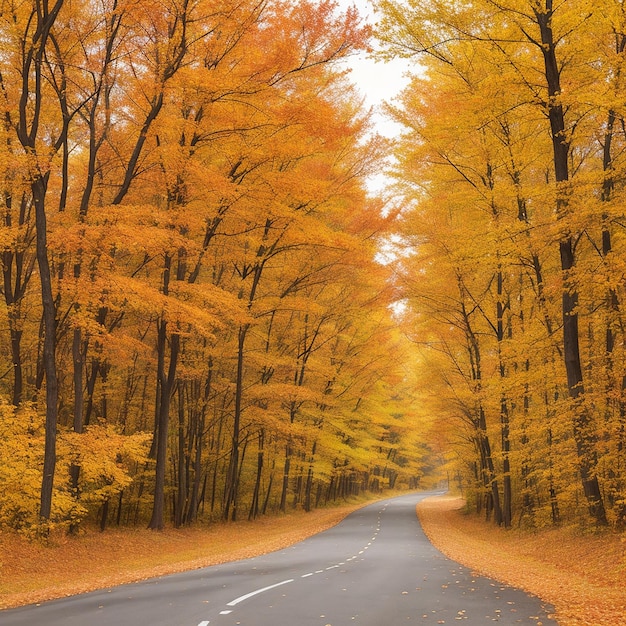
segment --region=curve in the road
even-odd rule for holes
[[[467,626],[484,626],[495,623],[506,626],[521,624],[539,626],[557,623],[550,617],[551,607],[544,607],[539,599],[482,577],[448,559],[432,546],[423,533],[415,512],[417,501],[429,494],[410,494],[363,507],[332,528],[286,549],[251,559],[160,578],[29,607],[0,612],[0,624],[7,626],[42,624],[53,626],[198,626],[393,626],[404,624],[463,624]]]

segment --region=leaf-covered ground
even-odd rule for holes
[[[618,533],[584,534],[579,530],[565,528],[536,531],[506,530],[485,524],[480,518],[463,514],[463,501],[458,498],[440,497],[425,500],[417,506],[418,515],[426,533],[434,544],[448,556],[479,573],[533,593],[556,607],[556,620],[562,626],[617,626],[626,624],[626,538]]]
[[[110,529],[103,533],[92,530],[75,537],[64,535],[54,536],[48,546],[28,541],[14,534],[0,533],[0,609],[32,603],[158,576],[250,557],[286,547],[336,524],[352,511],[360,507],[362,503],[330,509],[322,509],[307,513],[299,512],[284,516],[261,519],[255,522],[242,522],[214,525],[209,528],[168,529],[162,532],[139,529]]]
[[[146,530],[109,530],[104,533],[89,531],[77,537],[55,536],[48,547],[31,543],[12,534],[0,533],[0,608],[6,608],[199,567],[252,556],[282,548],[334,525],[363,502],[334,509],[326,509],[274,518],[194,529],[169,530],[159,533]],[[504,531],[462,513],[462,500],[444,497],[427,499],[418,506],[418,514],[426,532],[436,546],[447,555],[480,573],[532,592],[555,606],[560,626],[618,626],[626,623],[626,541],[618,534],[583,534],[573,529],[551,529],[533,533],[519,530]]]

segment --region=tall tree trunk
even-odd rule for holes
[[[486,416],[483,405],[478,406],[478,440],[481,457],[481,465],[483,480],[486,490],[488,504],[487,509],[487,515],[493,514],[494,522],[498,525],[502,525],[503,521],[503,516],[498,481],[496,475],[490,441],[487,430]]]
[[[208,371],[204,383],[203,400],[202,405],[198,412],[195,435],[195,450],[193,466],[194,477],[191,494],[191,499],[186,520],[187,524],[196,520],[200,503],[200,488],[203,476],[203,463],[202,463],[204,444],[207,404],[211,395],[212,389],[213,367],[213,359],[209,356],[208,365]],[[207,478],[205,473],[204,478],[205,484]]]
[[[44,333],[43,353],[46,382],[46,409],[45,432],[45,446],[40,506],[40,517],[44,520],[49,521],[51,513],[53,488],[56,465],[56,445],[58,402],[58,383],[56,361],[56,311],[53,297],[50,266],[48,258],[47,239],[47,224],[45,206],[45,199],[48,175],[37,180],[32,184],[35,209],[37,233],[37,257],[41,286],[41,294],[43,309]]]
[[[74,404],[73,429],[75,433],[81,434],[83,431],[83,414],[84,400],[83,377],[83,348],[82,333],[80,329],[76,328],[73,334],[72,352],[73,360]],[[73,497],[78,500],[80,496],[80,465],[73,463],[70,467],[70,485]],[[78,529],[78,523],[72,523],[70,527],[70,533],[75,533]],[[106,511],[108,511],[108,499],[107,502],[107,507],[103,513],[103,523],[105,523],[106,517]],[[104,526],[100,528],[104,531]]]
[[[621,373],[621,378],[615,370],[614,359],[614,352],[617,339],[616,329],[621,331],[623,341],[624,329],[621,317],[621,305],[619,296],[615,288],[609,286],[606,297],[606,305],[608,316],[605,341],[607,358],[607,366],[609,371],[611,383],[615,389],[619,386],[620,392],[618,399],[612,404],[616,405],[619,422],[620,441],[616,442],[616,447],[619,452],[623,452],[623,435],[626,423],[626,402],[624,398],[626,391],[626,374]],[[612,150],[613,140],[617,118],[616,112],[611,109],[608,114],[603,149],[603,164],[604,178],[601,197],[602,201],[609,203],[612,199],[615,186],[615,176]],[[620,473],[612,467],[608,470],[610,478],[613,483],[613,501],[618,500],[617,511],[617,526],[623,528],[626,524],[626,505],[623,501],[623,488]],[[602,242],[602,256],[605,262],[612,252],[612,241],[609,217],[605,211],[602,216],[601,234]],[[619,35],[616,48],[622,55],[626,46],[626,36]],[[612,395],[607,388],[607,399]]]
[[[230,516],[234,522],[237,518],[237,499],[239,483],[239,450],[240,428],[242,412],[245,345],[248,332],[251,326],[247,324],[240,325],[238,333],[238,343],[235,392],[235,405],[234,409],[230,459],[225,485],[223,517],[225,521]],[[247,301],[247,310],[251,310],[265,265],[279,241],[280,237],[271,245],[265,245],[272,226],[272,221],[268,218],[265,224],[262,242],[257,249],[257,260],[252,266],[241,270],[240,274],[243,280],[251,275],[252,279]]]
[[[155,452],[156,456],[155,483],[152,515],[148,527],[153,530],[162,530],[164,526],[165,482],[171,399],[175,388],[177,367],[180,348],[180,335],[175,332],[171,334],[170,339],[169,362],[166,373],[165,358],[167,346],[168,322],[163,316],[157,323],[158,397],[156,417],[156,431]],[[166,297],[169,293],[170,276],[172,260],[169,253],[166,257],[163,275],[163,292]]]
[[[498,482],[493,461],[491,442],[488,434],[486,414],[482,402],[478,400],[475,415],[472,420],[475,431],[476,443],[479,455],[481,476],[487,499],[487,515],[494,514],[494,520],[498,525],[502,525],[503,519]],[[461,298],[461,316],[467,343],[467,347],[470,363],[470,373],[471,379],[476,388],[476,392],[480,393],[482,386],[482,360],[479,339],[473,329],[471,318],[465,304],[467,291],[460,277],[457,277],[459,290]]]
[[[243,392],[243,376],[244,354],[245,342],[249,326],[248,324],[240,326],[238,334],[238,345],[236,375],[235,396],[235,403],[231,436],[231,444],[230,459],[226,477],[225,492],[223,514],[223,519],[226,520],[230,517],[234,522],[237,518],[237,504],[238,482],[239,458],[240,432]]]
[[[607,525],[607,519],[596,470],[596,454],[594,450],[595,441],[592,429],[592,417],[585,401],[583,376],[580,356],[578,314],[578,291],[570,276],[576,265],[575,242],[565,222],[570,209],[567,184],[569,183],[569,155],[570,147],[566,129],[564,109],[560,101],[561,93],[560,76],[552,27],[553,8],[551,0],[545,0],[545,10],[534,9],[541,36],[541,43],[548,93],[547,107],[551,130],[555,179],[557,187],[557,218],[565,224],[563,236],[559,244],[559,250],[563,280],[562,311],[564,358],[569,394],[574,409],[573,428],[577,448],[579,471],[590,514],[599,525]]]
[[[10,336],[13,382],[12,403],[17,407],[24,399],[24,379],[22,349],[23,325],[23,314],[21,304],[33,273],[36,262],[36,256],[26,255],[26,251],[31,249],[33,226],[30,214],[30,203],[26,194],[22,194],[17,222],[23,234],[19,234],[17,244],[13,250],[6,250],[2,253],[3,293],[7,311]],[[4,224],[7,228],[13,228],[15,224],[13,213],[14,209],[13,197],[8,191],[5,195],[5,211]]]
[[[503,474],[502,478],[503,488],[502,515],[502,523],[506,528],[510,528],[512,521],[512,492],[510,458],[510,421],[508,400],[503,392],[500,401],[501,445],[503,468]],[[502,270],[499,266],[497,274],[497,326],[496,330],[498,345],[499,372],[501,381],[504,386],[506,375],[506,370],[502,350],[502,344],[504,340],[504,313],[509,303],[504,304],[503,276]]]
[[[41,287],[42,317],[44,335],[43,346],[43,368],[46,379],[45,445],[40,504],[40,517],[45,524],[50,520],[54,479],[56,467],[56,442],[58,403],[58,384],[56,362],[56,309],[53,295],[50,265],[48,256],[46,198],[50,173],[47,162],[66,140],[63,132],[55,143],[41,150],[40,117],[44,104],[42,90],[42,69],[51,30],[63,5],[63,0],[58,0],[51,5],[47,0],[43,0],[32,9],[28,30],[23,36],[21,78],[22,76],[17,133],[20,143],[32,160],[30,175],[30,185],[35,213],[36,243],[36,255]]]
[[[178,429],[177,433],[178,449],[177,478],[174,518],[174,523],[176,528],[180,528],[184,523],[188,498],[188,471],[185,429],[185,402],[183,385],[181,384],[178,389]]]
[[[264,464],[264,442],[265,436],[264,429],[260,428],[258,435],[257,469],[251,505],[248,517],[249,521],[257,518],[259,514],[259,507],[261,483]]]
[[[164,366],[160,372],[159,398],[157,419],[155,484],[152,515],[148,527],[153,530],[162,530],[164,526],[165,480],[166,469],[170,411],[171,400],[175,385],[177,364],[180,344],[180,336],[175,332],[170,339],[170,361],[166,375]],[[162,319],[158,325],[158,343],[159,349],[165,351],[167,340],[167,322]]]
[[[274,480],[275,460],[272,463],[268,484],[263,504],[261,511],[262,515],[265,515],[267,511],[270,499],[273,484]]]
[[[306,512],[310,512],[312,509],[312,491],[314,471],[314,463],[317,446],[317,439],[313,443],[311,453],[309,460],[309,465],[307,473],[306,485],[305,486],[304,503],[303,507]]]
[[[283,475],[279,508],[282,513],[286,512],[286,506],[290,474],[291,465],[292,449],[291,442],[288,442],[285,447],[285,457],[283,469]]]

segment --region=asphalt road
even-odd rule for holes
[[[471,571],[446,558],[432,546],[423,533],[415,513],[415,504],[428,494],[412,494],[379,502],[356,511],[335,527],[286,549],[259,557],[113,588],[32,606],[0,612],[0,626],[199,626],[398,626],[404,624],[463,624],[467,626],[530,624],[557,624],[547,616],[551,609],[536,598],[483,577],[473,576]]]

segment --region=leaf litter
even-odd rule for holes
[[[464,501],[459,497],[440,496],[423,500],[417,507],[418,516],[426,534],[436,547],[447,556],[471,569],[476,573],[525,590],[555,607],[557,620],[560,626],[616,626],[626,624],[626,586],[623,581],[626,570],[625,538],[623,534],[611,531],[593,533],[570,527],[539,529],[502,529],[488,523],[478,516],[466,514]]]

